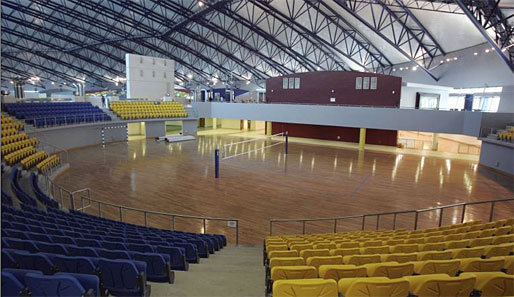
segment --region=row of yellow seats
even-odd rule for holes
[[[40,173],[42,173],[53,167],[58,165],[59,163],[60,165],[60,158],[56,155],[52,155],[37,164],[36,167]]]
[[[17,134],[18,134],[18,130],[16,129],[10,128],[12,129],[4,129],[6,130],[2,129],[1,131],[1,135],[2,139],[4,137],[11,136]]]
[[[4,159],[8,165],[12,165],[29,156],[35,153],[36,153],[36,149],[34,148],[35,147],[29,146],[16,151],[11,153],[4,156]]]
[[[507,274],[514,275],[514,256],[501,256],[490,259],[470,258],[450,260],[437,260],[417,261],[402,263],[394,262],[372,263],[359,266],[348,264],[327,264],[317,265],[315,258],[303,265],[275,266],[271,269],[270,280],[270,284],[275,281],[285,279],[297,279],[314,278],[333,279],[337,281],[342,278],[361,277],[379,277],[398,278],[413,275],[447,274],[449,276],[455,276],[461,273],[468,272],[506,272]]]
[[[12,117],[8,116],[4,116],[2,113],[1,118],[1,124],[9,123],[13,122],[13,121]]]
[[[471,295],[474,290],[481,293],[482,297],[514,296],[514,276],[499,272],[476,272],[472,273],[464,273],[455,278],[444,274],[409,276],[397,279],[390,279],[386,277],[371,277],[365,278],[359,277],[342,279],[337,282],[331,279],[304,279],[282,280],[276,281],[273,285],[273,297],[298,297],[302,296],[333,297],[343,296],[347,297],[382,296],[406,297],[410,295],[421,297],[444,296],[458,296],[467,297]]]
[[[111,102],[110,105],[113,106],[128,106],[133,105],[137,106],[152,105],[181,105],[180,103],[176,102],[164,101],[157,104],[154,102],[123,102],[117,101],[119,102]]]
[[[1,141],[1,145],[3,146],[12,143],[18,142],[22,140],[28,139],[30,137],[25,133],[21,133],[10,136],[4,137],[2,135]]]
[[[329,241],[337,243],[340,242],[353,241],[360,242],[375,241],[404,240],[404,244],[408,240],[415,239],[411,243],[422,243],[416,239],[440,236],[451,236],[447,239],[452,240],[471,238],[475,238],[480,236],[480,231],[485,231],[484,234],[495,234],[502,235],[502,232],[508,232],[509,228],[501,228],[514,226],[514,219],[506,219],[484,224],[480,224],[480,222],[472,222],[422,230],[408,231],[404,230],[366,231],[362,231],[347,233],[319,234],[307,235],[273,236],[266,237],[266,245],[275,244],[291,244],[295,242],[310,242]],[[460,237],[461,233],[471,233],[473,234]],[[496,231],[491,229],[501,229]]]
[[[48,155],[45,151],[40,151],[38,152],[33,154],[21,160],[21,163],[24,169],[29,169],[45,159],[46,157],[47,159]]]
[[[24,126],[23,123],[17,122],[11,122],[9,123],[3,123],[1,124],[1,128],[2,130],[11,129],[19,130],[23,129]]]
[[[514,138],[514,132],[512,131],[503,131],[498,133],[498,138],[503,141],[505,141],[512,142]]]
[[[164,113],[144,114],[139,112],[137,113],[131,113],[119,114],[119,115],[123,120],[132,119],[136,119],[155,118],[164,118],[183,117],[187,117],[187,113]]]
[[[131,112],[142,111],[148,111],[146,112],[155,111],[185,111],[185,109],[184,108],[174,107],[164,107],[160,108],[154,107],[145,107],[141,108],[116,108],[112,110],[115,112],[128,112],[133,111]]]
[[[29,138],[31,139],[20,140],[22,141],[15,142],[8,144],[2,145],[1,150],[1,154],[4,155],[8,154],[25,147],[30,146],[34,146],[38,144],[38,139],[36,138]]]

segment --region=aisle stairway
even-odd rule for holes
[[[152,296],[166,296],[189,297],[209,296],[210,297],[243,297],[264,296],[264,268],[262,265],[262,246],[254,247],[243,247],[227,246],[218,254],[214,257],[202,259],[202,265],[191,265],[189,272],[175,271],[175,283],[171,286],[160,283],[152,283]]]

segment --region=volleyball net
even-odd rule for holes
[[[219,178],[220,165],[220,161],[224,161],[244,155],[248,155],[255,152],[263,151],[270,148],[275,146],[284,145],[284,150],[286,155],[288,152],[288,136],[287,132],[285,133],[279,133],[271,135],[266,136],[263,138],[258,138],[241,141],[230,143],[224,145],[220,148],[215,149],[215,178]]]

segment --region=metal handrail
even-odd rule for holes
[[[44,127],[57,126],[57,119],[63,119],[66,125],[68,120],[72,119],[75,121],[72,123],[77,124],[79,119],[82,122],[87,123],[86,117],[90,116],[94,116],[94,120],[91,122],[101,122],[113,120],[104,119],[105,112],[92,112],[90,113],[85,113],[65,115],[51,116],[46,116],[26,118],[23,120],[28,121],[28,120],[33,121],[34,128],[40,128],[36,123],[37,120],[44,120]],[[96,120],[96,116],[101,116],[101,120]],[[50,119],[54,120],[53,124],[49,125]]]
[[[381,216],[390,215],[394,215],[393,222],[393,230],[397,229],[396,228],[397,214],[415,213],[414,226],[414,230],[417,230],[419,214],[430,211],[435,211],[439,210],[439,220],[438,227],[442,226],[444,209],[462,206],[461,224],[464,222],[467,205],[492,204],[489,213],[489,221],[492,221],[494,216],[494,210],[495,204],[501,202],[514,201],[514,198],[504,198],[506,199],[489,200],[485,201],[465,202],[433,207],[416,210],[410,210],[386,212],[368,214],[358,215],[352,215],[339,217],[321,218],[284,219],[273,219],[269,221],[269,234],[273,236],[273,223],[288,222],[302,222],[302,234],[305,234],[306,222],[323,221],[334,221],[333,233],[337,233],[337,221],[347,219],[358,218],[362,218],[362,225],[361,230],[364,230],[366,217],[377,217],[376,230],[379,230],[380,218]]]
[[[144,217],[144,226],[147,227],[147,215],[150,214],[162,215],[164,216],[171,217],[172,225],[171,231],[175,231],[176,222],[175,219],[178,218],[197,219],[202,220],[203,224],[203,234],[207,233],[207,221],[215,221],[236,222],[235,230],[236,246],[239,242],[239,220],[230,218],[221,218],[200,216],[179,214],[164,212],[154,211],[130,207],[112,203],[101,201],[84,196],[80,196],[81,203],[81,207],[79,210],[83,212],[85,208],[84,204],[84,200],[87,200],[90,205],[92,201],[93,202],[98,203],[98,215],[101,219],[102,215],[102,205],[114,207],[119,209],[119,218],[120,222],[123,222],[123,210],[129,210],[138,212],[143,213]],[[72,192],[75,193],[82,191],[82,190]],[[90,193],[88,188],[86,192]]]

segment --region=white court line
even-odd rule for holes
[[[252,152],[261,150],[275,146],[281,144],[285,143],[284,142],[281,142],[274,144],[250,151],[245,152],[234,155],[227,157],[222,158],[221,160],[225,160],[228,159],[242,155],[251,153]]]

